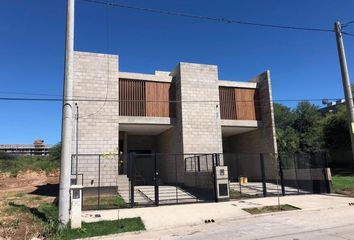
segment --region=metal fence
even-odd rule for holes
[[[278,167],[277,158],[272,154],[222,154],[221,158],[224,162],[223,164],[228,167],[230,191],[230,199],[238,199],[242,198],[267,196],[281,194],[280,178],[278,171]]]
[[[314,154],[302,154],[280,155],[279,158],[280,173],[282,178],[282,190],[283,194],[298,193],[325,193],[330,192],[330,180],[329,178],[330,174],[329,172],[327,155],[324,153],[316,153]]]
[[[110,154],[111,155],[95,154],[79,154],[78,156],[74,155],[72,157],[72,171],[71,180],[72,184],[79,184],[83,186],[82,197],[82,206],[83,210],[110,209],[120,207],[127,207],[127,206],[118,194],[117,190],[118,174],[117,176],[118,159],[118,155]]]
[[[284,155],[280,156],[273,154],[191,154],[132,154],[126,155],[81,154],[77,156],[73,155],[72,160],[72,184],[79,184],[83,186],[83,196],[82,205],[84,210],[119,208],[145,206],[155,206],[167,204],[177,204],[203,202],[216,202],[216,193],[215,166],[228,166],[229,189],[230,199],[237,199],[281,195],[329,192],[330,186],[328,177],[327,160],[324,155],[319,154],[307,155]]]
[[[318,153],[319,154],[296,154],[279,156],[276,154],[223,154],[219,157],[224,160],[224,165],[228,166],[230,185],[230,197],[235,199],[242,198],[266,196],[317,193],[326,193],[330,192],[330,185],[328,167],[326,155]]]

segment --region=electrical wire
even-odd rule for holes
[[[354,23],[354,20],[347,22],[342,24],[342,28],[346,27]]]
[[[142,100],[128,100],[108,99],[110,98],[104,99],[98,99],[100,98],[95,99],[91,98],[92,99],[84,99],[76,98],[78,99],[72,98],[74,99],[52,98],[31,98],[9,97],[0,97],[0,101],[30,101],[53,102],[61,102],[65,100],[66,101],[81,102],[111,102],[115,103],[126,102],[134,102],[157,103],[215,103],[224,102],[226,101],[212,100],[176,100],[164,101],[160,101],[152,100],[154,101]],[[272,101],[275,102],[298,102],[305,101],[316,102],[324,100],[322,99],[276,99]],[[263,102],[260,100],[235,100],[235,102]],[[343,98],[325,98],[328,100],[334,101]]]
[[[334,32],[334,30],[330,29],[310,27],[294,26],[271,24],[244,21],[224,18],[225,17],[214,17],[202,15],[197,15],[186,13],[170,11],[165,10],[148,8],[129,5],[124,4],[116,2],[111,2],[100,0],[82,0],[80,1],[91,3],[111,6],[112,7],[116,7],[129,9],[139,11],[147,12],[157,14],[168,15],[180,17],[190,18],[202,20],[207,20],[212,21],[229,24],[236,24],[253,26],[258,27],[274,28],[283,29],[294,30],[305,31],[328,32]]]
[[[354,37],[354,34],[346,32],[343,32],[342,30],[342,34],[349,36],[350,36]]]
[[[0,94],[7,94],[22,95],[26,95],[31,96],[29,95],[36,96],[63,96],[59,94],[52,94],[36,93],[21,92],[5,91],[0,91]]]

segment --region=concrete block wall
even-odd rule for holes
[[[221,133],[219,101],[218,78],[218,71],[217,66],[213,65],[186,63],[181,62],[174,72],[176,81],[179,85],[179,93],[177,93],[177,99],[181,100],[180,105],[177,109],[177,124],[179,128],[181,136],[181,150],[183,154],[202,153],[209,153],[222,152],[222,146]],[[194,181],[185,174],[183,182],[187,186],[194,186]],[[184,168],[184,159],[180,159],[180,163]]]
[[[184,179],[179,176],[183,175],[184,168],[183,161],[183,157],[179,155],[173,155],[176,154],[181,154],[180,144],[181,138],[180,132],[177,131],[177,127],[174,126],[157,136],[156,141],[157,139],[157,153],[161,153],[159,158],[160,176],[161,180],[165,183],[173,183],[180,182]]]
[[[118,125],[118,102],[110,101],[77,101],[79,108],[79,135],[78,139],[79,143],[79,154],[106,154],[118,153],[118,136],[119,132]],[[118,99],[118,55],[112,55],[82,52],[74,52],[74,73],[73,98],[82,100],[87,99],[114,99]],[[116,186],[116,177],[118,169],[118,161],[114,158],[106,158],[101,163],[101,186]],[[84,178],[89,180],[84,180],[84,184],[93,180],[97,184],[97,170],[95,164],[83,161],[79,159],[79,168],[84,174]],[[76,153],[76,142],[75,129],[73,129],[72,144],[72,154]]]
[[[183,136],[182,147],[183,153],[209,153],[222,152],[221,129],[219,117],[220,116],[219,103],[218,76],[218,70],[216,65],[210,65],[187,63],[180,63],[179,69],[180,75],[181,107],[181,129]]]

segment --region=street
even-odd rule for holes
[[[164,239],[168,240],[177,239],[192,240],[201,239],[205,240],[226,239],[251,240],[259,239],[294,240],[317,239],[325,240],[330,239],[354,239],[354,207],[349,206],[339,208],[315,210],[297,211],[287,212],[272,214],[253,216],[230,221],[218,222],[188,227],[184,227],[158,231],[144,232],[137,234],[127,234],[112,236],[103,239],[125,239],[129,240],[142,239]]]

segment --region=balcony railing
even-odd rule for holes
[[[121,116],[135,116],[158,117],[175,117],[175,101],[174,103],[175,96],[174,83],[157,82],[137,80],[123,79],[119,79],[119,98],[120,104],[119,104]]]
[[[260,106],[258,90],[256,89],[241,88],[227,87],[219,87],[219,93],[220,109],[221,119],[240,120],[260,120]]]

